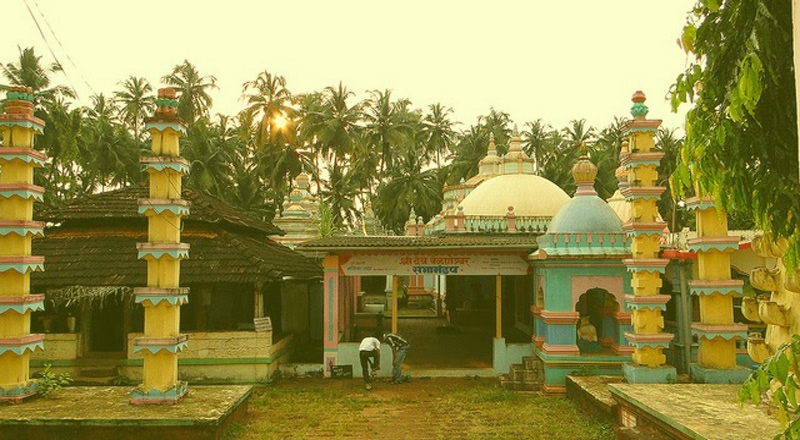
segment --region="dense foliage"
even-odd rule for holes
[[[800,257],[800,231],[798,221],[800,210],[800,185],[798,181],[798,147],[792,41],[791,0],[748,0],[722,2],[718,0],[702,0],[697,3],[683,31],[681,43],[693,60],[684,73],[680,74],[672,90],[673,108],[690,101],[694,104],[686,119],[686,139],[681,154],[682,163],[674,177],[693,191],[696,184],[702,193],[711,194],[728,210],[741,213],[753,219],[758,227],[790,240],[791,248],[787,255],[787,262],[795,268]]]
[[[187,136],[182,142],[182,155],[192,164],[185,185],[218,196],[259,218],[270,220],[280,208],[293,180],[302,170],[309,174],[325,204],[326,234],[358,229],[366,205],[370,204],[384,228],[400,234],[412,208],[425,222],[440,212],[443,184],[455,184],[478,173],[478,161],[486,155],[490,136],[494,136],[499,154],[504,154],[516,127],[508,113],[493,109],[463,130],[452,118],[453,109],[439,103],[416,109],[409,99],[394,96],[391,90],[369,90],[362,101],[342,83],[312,93],[292,94],[284,77],[264,70],[242,86],[243,109],[235,115],[213,115],[210,91],[216,87],[216,77],[202,73],[186,59],[160,79],[178,92],[178,114],[187,124]],[[37,115],[46,122],[45,134],[37,139],[37,148],[43,149],[50,159],[45,170],[37,175],[37,184],[46,186],[46,204],[56,204],[79,195],[143,182],[137,159],[149,146],[144,120],[154,113],[156,87],[146,79],[129,75],[112,94],[95,96],[90,107],[75,107],[75,96],[68,87],[51,85],[51,76],[60,74],[60,65],[43,66],[41,57],[30,48],[21,50],[19,59],[0,65],[5,81],[0,90],[16,84],[33,88]],[[617,119],[600,131],[579,118],[560,130],[540,120],[524,123],[520,134],[525,152],[536,160],[537,172],[572,193],[575,189],[570,170],[578,157],[581,143],[588,140],[591,158],[599,168],[597,187],[600,197],[607,198],[615,192],[622,119]],[[668,131],[664,147],[675,152],[682,142]],[[674,204],[665,199],[663,216],[667,219]]]

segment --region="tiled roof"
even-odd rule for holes
[[[133,219],[145,219],[138,212],[138,199],[147,198],[149,194],[147,186],[141,185],[87,196],[69,201],[64,205],[35,213],[34,219],[51,222],[99,223],[104,224],[110,220]],[[190,203],[190,212],[185,221],[218,224],[230,229],[240,229],[259,234],[272,235],[283,235],[284,231],[268,222],[264,222],[249,216],[241,211],[210,195],[185,189],[181,196]]]
[[[74,285],[93,286],[123,286],[142,287],[146,286],[147,263],[137,258],[136,243],[147,241],[146,225],[140,230],[110,226],[105,228],[52,228],[46,231],[46,237],[33,240],[33,255],[43,255],[45,259],[45,272],[33,273],[31,277],[32,287],[36,290]],[[263,281],[278,281],[284,277],[307,279],[322,276],[322,268],[318,263],[268,239],[258,239],[217,228],[197,229],[186,228],[181,235],[181,241],[190,245],[189,258],[181,262],[181,285],[201,283],[251,283],[259,279]]]
[[[303,243],[297,245],[296,249],[302,251],[319,251],[365,249],[397,249],[444,248],[482,248],[486,249],[503,248],[513,248],[533,250],[537,248],[536,235],[515,233],[499,234],[454,233],[453,234],[428,235],[419,237],[415,236],[340,236],[323,238]]]

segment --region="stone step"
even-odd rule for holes
[[[81,367],[79,371],[79,376],[82,377],[114,377],[118,376],[117,366],[100,366],[90,367],[86,367]]]
[[[523,364],[527,370],[535,370],[537,369],[540,370],[542,369],[542,361],[539,357],[535,356],[524,356],[523,359]]]

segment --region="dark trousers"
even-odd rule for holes
[[[374,370],[376,365],[379,361],[377,358],[377,351],[360,351],[359,354],[362,371],[362,375],[366,383],[371,383],[370,369]]]

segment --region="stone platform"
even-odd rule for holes
[[[47,398],[33,398],[19,404],[0,405],[0,440],[11,439],[19,440],[55,438],[67,440],[76,439],[132,439],[139,440],[147,438],[172,439],[212,440],[222,439],[231,422],[243,417],[247,410],[247,402],[252,390],[252,386],[190,386],[188,394],[176,405],[133,405],[129,404],[131,387],[119,386],[102,387],[66,387]]]
[[[745,402],[740,408],[737,398],[740,385],[702,384],[679,383],[675,384],[626,384],[622,376],[568,376],[566,380],[567,396],[588,412],[603,419],[614,421],[618,439],[707,439],[711,440],[772,439],[781,429],[775,415],[768,415],[765,407],[757,407]],[[679,376],[679,381],[689,379],[684,376]]]

